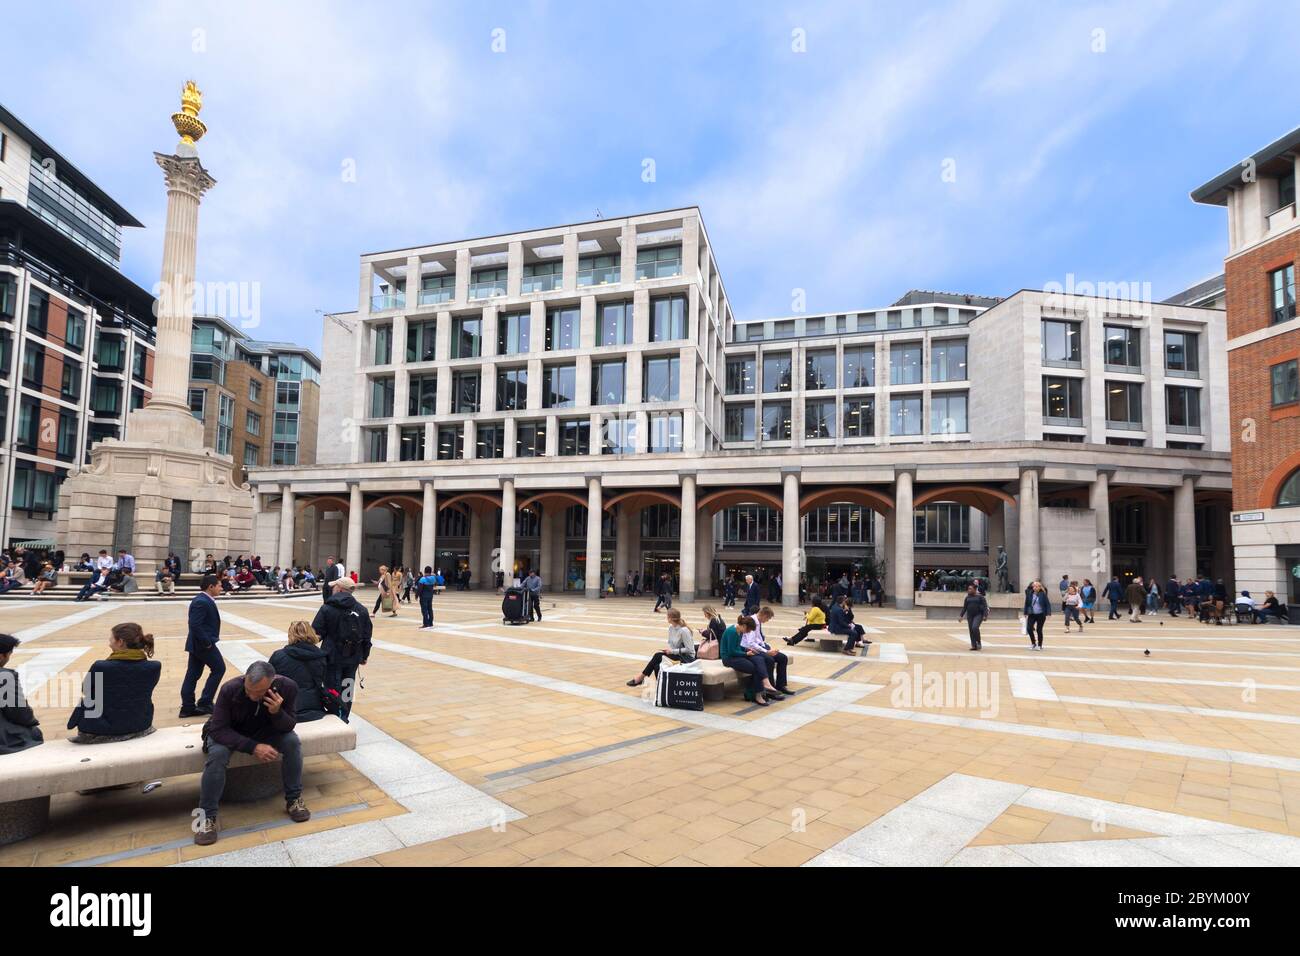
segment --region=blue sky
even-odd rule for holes
[[[148,227],[128,231],[123,269],[146,288],[158,279],[166,195],[150,152],[175,145],[169,120],[184,80],[193,76],[204,91],[202,158],[218,182],[200,212],[199,280],[260,284],[261,325],[250,334],[320,346],[321,312],[355,309],[360,253],[619,215],[690,205],[700,205],[735,312],[743,320],[791,313],[793,290],[804,289],[809,313],[880,306],[912,287],[995,294],[1057,281],[1148,282],[1159,299],[1221,269],[1226,242],[1225,212],[1189,202],[1188,191],[1300,123],[1288,108],[1295,57],[1294,16],[1270,4],[1173,2],[1067,3],[587,3],[142,3],[14,4],[6,13],[5,57],[0,100],[120,201]],[[643,181],[644,160],[654,160],[655,181]]]

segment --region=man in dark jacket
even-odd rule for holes
[[[1123,596],[1123,589],[1118,576],[1113,576],[1111,580],[1104,588],[1102,596],[1108,600],[1110,606],[1108,620],[1118,620],[1120,617],[1118,610],[1119,603]]]
[[[216,646],[220,638],[221,619],[215,600],[222,590],[219,578],[213,574],[205,574],[200,582],[200,593],[193,598],[189,606],[187,639],[185,649],[188,654],[188,667],[181,686],[182,705],[178,717],[185,718],[213,713],[214,697],[225,672],[225,662]],[[204,667],[209,668],[209,675],[196,705],[195,699],[196,686]]]
[[[1130,623],[1140,623],[1146,592],[1141,576],[1135,576],[1130,582],[1126,590],[1126,597],[1130,607]]]
[[[200,813],[197,818],[194,842],[202,847],[214,844],[218,837],[217,814],[224,790],[229,759],[235,751],[252,755],[263,764],[282,759],[282,775],[287,813],[295,823],[310,820],[310,812],[302,799],[302,757],[300,741],[295,731],[297,686],[291,679],[277,676],[269,662],[258,661],[250,665],[244,676],[232,679],[220,687],[212,716],[205,727],[205,745],[207,756],[200,786]]]
[[[22,691],[17,672],[7,666],[14,650],[21,642],[10,634],[0,634],[0,756],[16,753],[43,743],[43,736],[37,720]]]
[[[313,620],[312,628],[322,638],[322,648],[327,654],[326,686],[340,693],[341,703],[339,715],[346,723],[356,691],[356,678],[358,667],[366,665],[371,648],[372,623],[367,609],[356,600],[352,592],[355,585],[350,578],[342,577],[335,582],[334,591]]]
[[[322,597],[323,603],[328,600],[332,592],[332,585],[342,577],[342,568],[337,562],[335,556],[331,555],[327,557],[326,567],[323,573],[322,584]]]
[[[759,585],[755,580],[753,575],[746,575],[745,579],[746,589],[746,595],[745,602],[742,611],[745,616],[751,616],[756,613],[761,603],[761,590]]]

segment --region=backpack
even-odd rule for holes
[[[355,610],[341,608],[337,639],[338,645],[345,655],[350,656],[356,653],[363,641],[362,629],[359,616]]]

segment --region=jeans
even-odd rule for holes
[[[1075,606],[1067,605],[1064,611],[1065,622],[1067,627],[1071,621],[1077,624],[1082,630],[1083,622],[1080,617],[1079,609]]]
[[[967,617],[968,630],[972,649],[980,649],[982,645],[981,641],[980,628],[983,618],[983,614],[975,614]]]
[[[218,813],[219,803],[224,791],[228,764],[233,752],[230,748],[210,740],[200,786],[200,807],[208,818],[215,819]],[[295,732],[291,731],[283,734],[270,736],[257,743],[266,743],[278,751],[282,765],[282,777],[286,802],[291,802],[301,796],[303,759],[299,738]]]
[[[795,645],[807,638],[812,631],[825,629],[826,625],[824,624],[807,624],[801,627],[789,640],[790,645]]]
[[[433,613],[432,606],[433,594],[420,595],[420,605],[422,617],[422,627],[433,627]]]
[[[763,690],[763,684],[767,677],[767,669],[765,660],[761,657],[755,656],[734,656],[721,661],[724,665],[742,674],[750,674],[750,694],[757,694]]]
[[[1108,619],[1112,620],[1119,619],[1118,604],[1119,603],[1117,599],[1110,599],[1110,609]]]
[[[672,603],[671,594],[662,593],[657,595],[657,597],[654,610],[657,611],[661,606],[667,609],[671,609]]]
[[[1034,614],[1032,613],[1027,615],[1026,622],[1026,632],[1030,638],[1031,645],[1041,647],[1043,642],[1043,629],[1047,614]]]
[[[188,709],[195,709],[195,691],[198,680],[205,666],[209,669],[209,674],[198,702],[198,706],[205,709],[211,709],[215,695],[225,674],[225,662],[215,643],[207,646],[206,650],[189,652],[187,670],[181,686],[181,696],[182,706]]]
[[[677,654],[668,654],[662,651],[658,651],[652,657],[642,672],[643,676],[647,677],[653,675],[657,677],[662,662],[665,657],[674,662],[681,662],[687,659],[683,655]]]
[[[356,677],[360,660],[350,659],[327,662],[325,680],[327,688],[333,689],[339,692],[341,701],[338,715],[344,722],[348,722],[353,700],[358,689]]]

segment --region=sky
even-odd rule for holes
[[[913,287],[999,296],[1056,282],[1148,283],[1157,300],[1220,271],[1228,237],[1224,209],[1191,203],[1189,191],[1300,124],[1287,108],[1295,62],[1294,12],[1252,2],[972,3],[564,2],[159,2],[7,4],[4,62],[0,68],[0,101],[146,225],[126,231],[122,270],[147,289],[159,279],[166,197],[152,151],[171,152],[177,139],[169,121],[186,78],[203,90],[201,158],[217,183],[201,204],[197,279],[218,287],[236,282],[246,298],[230,305],[253,337],[293,341],[319,350],[323,313],[356,309],[361,254],[693,205],[700,207],[733,309],[740,321],[793,314],[801,297],[808,314],[882,307]]]

